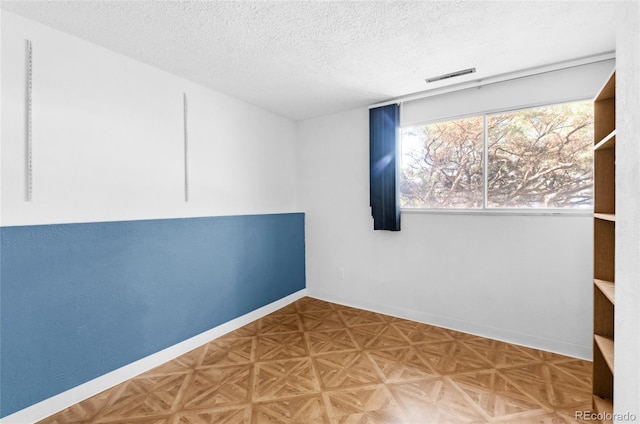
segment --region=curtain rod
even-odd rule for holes
[[[498,83],[542,74],[594,63],[615,59],[615,52],[608,52],[600,54],[556,63],[497,75],[479,79],[473,81],[469,81],[401,96],[397,98],[374,104],[369,106],[369,109],[394,104],[430,97],[434,96]]]

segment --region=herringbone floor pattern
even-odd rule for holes
[[[591,363],[584,361],[326,302],[307,297],[167,363],[50,417],[40,423],[235,424],[281,423],[285,424],[344,423],[390,424],[395,423],[429,424],[448,423],[575,423],[575,411],[590,410]]]

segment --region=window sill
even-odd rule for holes
[[[554,209],[509,209],[505,208],[485,209],[431,209],[409,208],[401,208],[401,213],[412,214],[457,215],[475,215],[498,216],[542,216],[567,217],[572,216],[593,217],[593,209],[576,210]]]

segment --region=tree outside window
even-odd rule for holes
[[[575,102],[467,118],[403,128],[402,135],[402,171],[400,188],[402,208],[550,208],[571,209],[592,207],[593,164],[592,156],[593,134],[593,111],[591,102]],[[486,176],[486,200],[485,195],[485,172]],[[484,163],[486,149],[487,164]],[[487,137],[485,141],[485,121]]]

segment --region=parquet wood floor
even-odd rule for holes
[[[311,424],[400,423],[423,424],[456,423],[575,423],[575,411],[591,410],[591,363],[585,361],[322,301],[307,297],[141,375],[43,420],[40,424],[85,423],[189,424]]]

